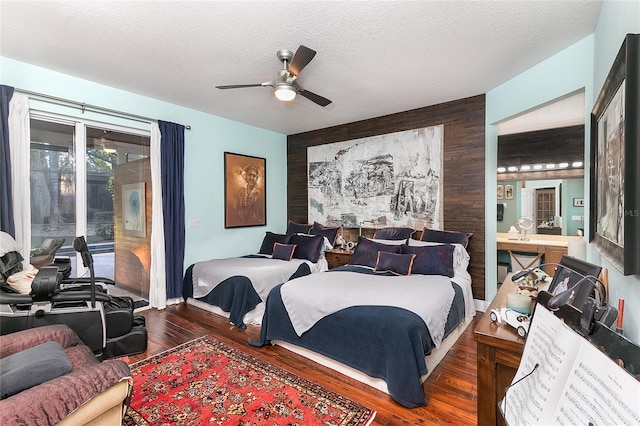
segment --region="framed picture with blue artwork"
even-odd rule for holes
[[[146,216],[145,199],[146,195],[144,182],[122,185],[122,227],[124,235],[129,236],[142,238],[146,238]]]

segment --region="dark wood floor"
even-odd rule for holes
[[[473,425],[477,424],[476,345],[473,335],[473,330],[480,316],[477,316],[445,358],[434,370],[423,386],[430,403],[425,407],[407,409],[396,403],[386,394],[277,346],[257,348],[247,344],[248,338],[258,338],[259,327],[250,326],[245,330],[239,330],[229,324],[227,319],[185,303],[171,306],[162,311],[153,309],[141,312],[146,318],[149,336],[147,352],[130,358],[131,363],[140,360],[201,336],[209,335],[264,360],[349,397],[377,411],[374,425],[429,425],[440,424]]]

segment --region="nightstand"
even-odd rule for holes
[[[351,258],[353,251],[346,249],[333,249],[325,252],[325,254],[328,264],[328,268],[331,269],[341,266],[345,265],[351,262]]]

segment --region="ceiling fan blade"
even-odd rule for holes
[[[251,87],[259,87],[264,85],[264,83],[259,83],[255,84],[250,84],[238,85],[234,85],[214,86],[219,89],[233,89]]]
[[[293,59],[289,65],[288,70],[291,74],[298,76],[302,69],[313,59],[317,52],[303,45],[300,45],[294,55]]]
[[[302,89],[301,88],[298,92],[301,96],[305,97],[315,103],[323,107],[324,107],[328,105],[333,102],[332,101],[328,99],[309,91]]]

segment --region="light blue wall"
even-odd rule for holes
[[[265,231],[283,232],[286,227],[287,194],[286,135],[275,133],[176,105],[110,87],[13,60],[0,56],[0,83],[26,90],[144,116],[192,126],[185,133],[185,215],[187,223],[192,220],[200,220],[200,228],[186,228],[185,268],[196,261],[258,252]],[[223,190],[223,153],[226,151],[266,158],[267,172],[267,227],[259,227],[224,229]]]
[[[565,179],[562,183],[562,204],[565,209],[562,214],[563,220],[563,231],[567,235],[576,236],[579,228],[584,229],[584,219],[581,221],[574,221],[572,216],[578,216],[583,217],[588,214],[588,207],[574,207],[573,202],[574,198],[580,198],[584,199],[584,192],[585,186],[583,180],[579,179]]]
[[[604,1],[596,32],[487,93],[486,100],[486,217],[495,217],[497,146],[497,123],[585,88],[585,155],[587,160],[585,164],[585,205],[589,205],[589,158],[590,112],[626,33],[640,33],[640,2],[626,2]],[[634,341],[640,341],[640,276],[623,277],[611,264],[600,258],[597,252],[588,246],[586,259],[609,268],[610,284],[610,300],[616,305],[618,298],[624,298],[626,302],[624,329],[627,336]],[[486,300],[490,301],[496,293],[496,221],[486,221]],[[585,228],[588,229],[588,217],[585,217]]]

